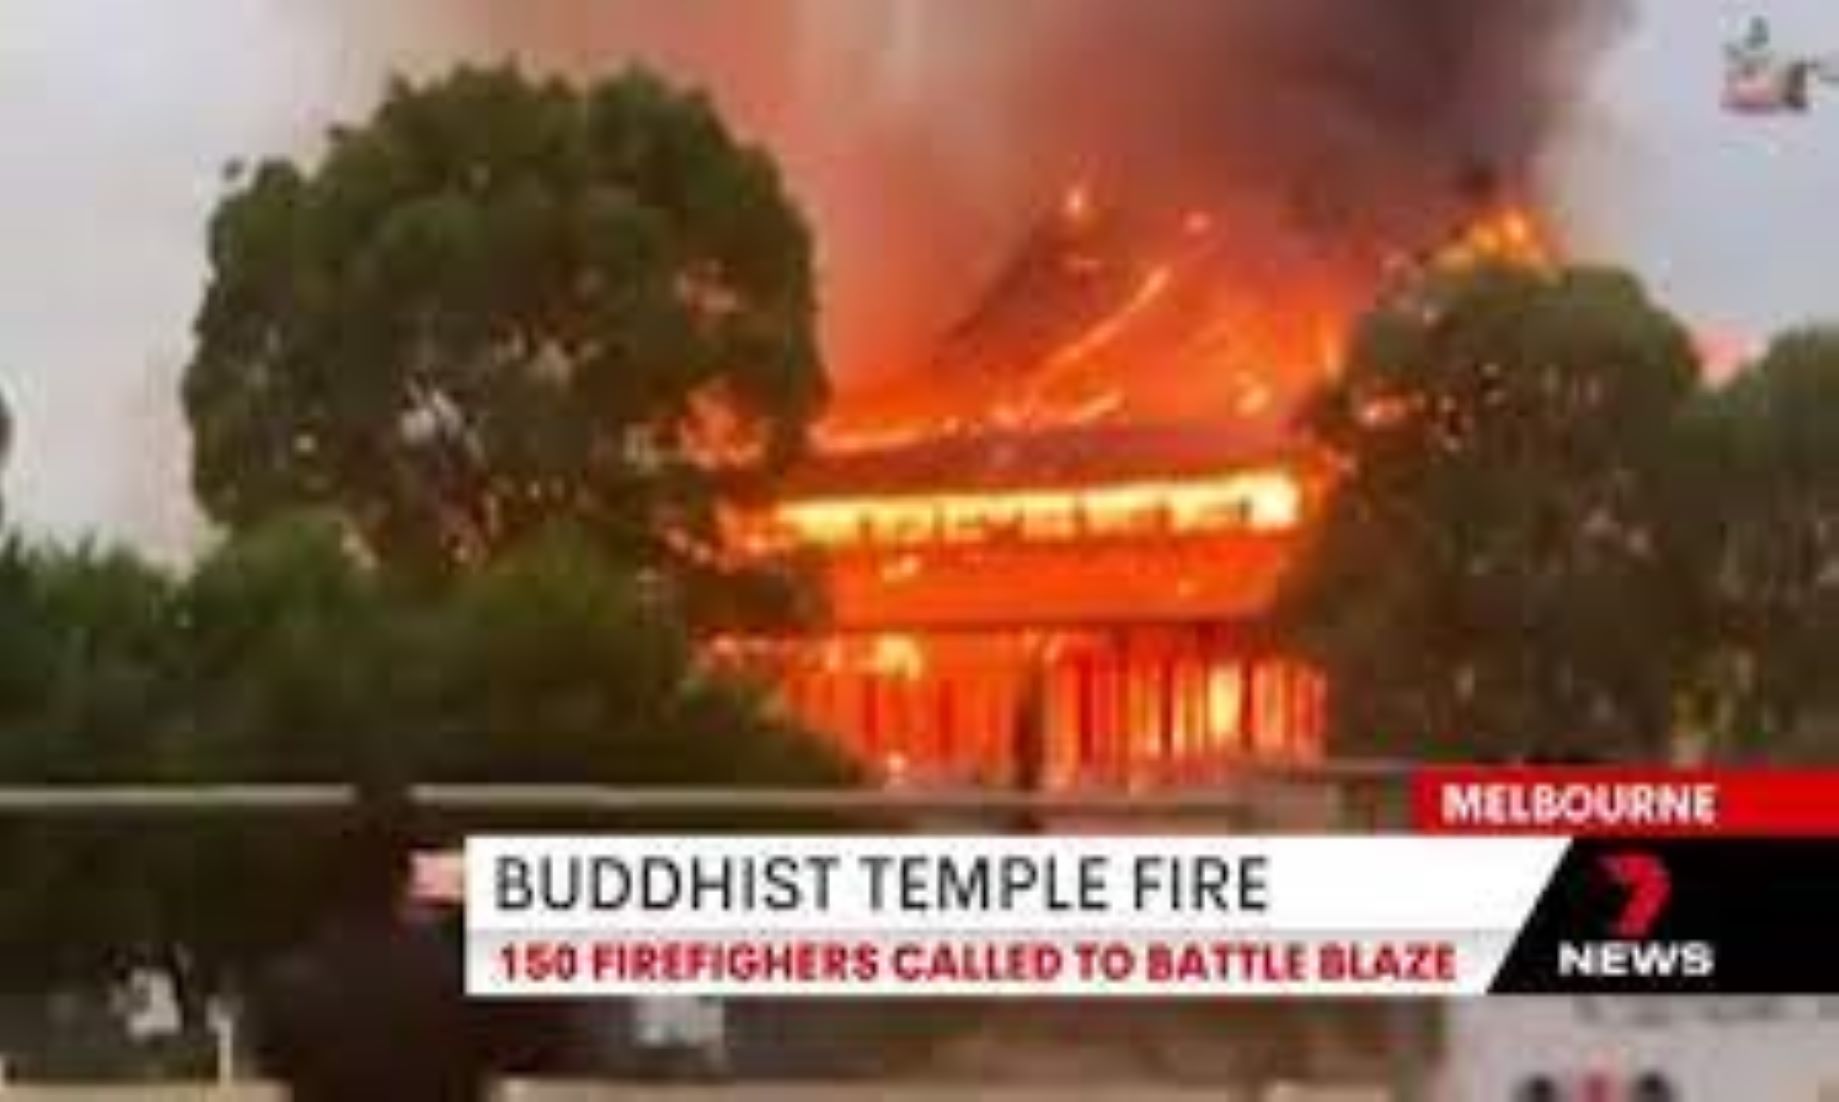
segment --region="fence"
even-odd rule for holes
[[[421,785],[410,788],[417,807],[460,815],[500,812],[534,815],[733,814],[743,816],[795,813],[956,817],[987,823],[1020,814],[1122,820],[1199,818],[1256,826],[1275,818],[1281,825],[1292,797],[1326,797],[1306,826],[1329,829],[1370,829],[1402,823],[1405,767],[1389,763],[1345,763],[1298,767],[1245,767],[1228,780],[1200,789],[1145,792],[1026,792],[980,789],[934,789],[626,788],[586,785]],[[0,817],[192,816],[273,812],[331,812],[352,801],[352,789],[341,785],[73,786],[0,786]]]
[[[500,1102],[753,1102],[858,1102],[865,1094],[858,1088],[804,1084],[781,1086],[658,1089],[632,1086],[586,1085],[544,1085],[516,1083],[508,1085],[500,1094]],[[27,1087],[0,1091],[9,1102],[284,1102],[285,1094],[274,1088],[252,1085],[231,1088],[186,1085],[156,1088]],[[978,1091],[975,1096],[987,1102],[1223,1102],[1217,1088],[1131,1087],[1019,1088]],[[1391,1095],[1383,1090],[1279,1085],[1261,1093],[1255,1102],[1391,1102]],[[874,1090],[876,1102],[943,1102],[964,1097],[964,1092],[946,1085]]]

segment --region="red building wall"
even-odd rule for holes
[[[1020,772],[1017,730],[1030,699],[1038,699],[1044,738],[1038,773],[1051,786],[1125,787],[1204,780],[1246,762],[1302,762],[1322,756],[1327,692],[1318,675],[1273,646],[1262,626],[1293,556],[1314,488],[1281,465],[1200,467],[1178,475],[1136,473],[1120,482],[1112,452],[1090,448],[1091,470],[1060,469],[1061,483],[1020,489],[999,482],[968,489],[914,491],[897,464],[813,496],[792,498],[744,534],[757,547],[799,544],[821,551],[829,630],[815,636],[753,641],[744,647],[751,661],[765,664],[790,711],[887,777],[917,783],[1011,783]],[[919,485],[950,486],[956,463],[928,471]]]

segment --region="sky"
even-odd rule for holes
[[[1824,108],[1804,117],[1756,118],[1723,113],[1717,98],[1723,47],[1751,14],[1768,15],[1778,49],[1839,56],[1839,5],[1827,0],[1775,0],[1745,4],[1724,0],[1644,0],[1634,29],[1590,80],[1585,131],[1559,156],[1556,172],[1566,213],[1591,254],[1636,267],[1662,300],[1700,326],[1721,333],[1763,336],[1776,329],[1823,318],[1839,319],[1839,281],[1830,265],[1839,252],[1839,87],[1826,88]]]
[[[361,114],[392,67],[424,72],[478,46],[446,16],[436,0],[0,0],[0,388],[14,412],[17,439],[4,479],[8,518],[36,535],[130,541],[156,554],[179,556],[196,546],[204,530],[190,506],[177,382],[204,276],[203,229],[228,161],[304,149],[328,122]],[[1839,251],[1839,87],[1828,88],[1823,110],[1795,119],[1738,118],[1718,107],[1721,46],[1750,14],[1768,15],[1781,48],[1839,55],[1839,5],[1827,0],[1639,0],[1636,23],[1596,71],[1577,73],[1582,110],[1576,136],[1552,157],[1557,202],[1585,254],[1636,267],[1664,301],[1708,332],[1754,339],[1781,327],[1839,314],[1839,279],[1825,266]]]

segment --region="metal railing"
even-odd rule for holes
[[[1285,792],[1338,793],[1352,799],[1401,797],[1410,768],[1391,762],[1347,762],[1302,766],[1246,767],[1227,779],[1200,787],[1141,791],[1081,790],[1035,792],[980,788],[939,789],[895,787],[827,789],[752,787],[636,787],[569,784],[430,784],[409,786],[408,796],[416,806],[435,811],[561,813],[907,813],[998,817],[1029,812],[1046,815],[1091,815],[1117,818],[1239,816]],[[0,786],[0,816],[172,815],[331,811],[353,802],[354,788],[335,784],[164,785],[163,784]]]

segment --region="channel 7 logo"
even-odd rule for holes
[[[1651,853],[1633,851],[1607,854],[1600,863],[1603,873],[1625,893],[1623,907],[1611,925],[1611,934],[1619,940],[1644,940],[1649,936],[1672,897],[1672,880],[1665,863]]]
[[[1614,905],[1601,926],[1606,938],[1561,941],[1558,950],[1559,973],[1567,977],[1636,982],[1708,978],[1716,972],[1716,949],[1710,942],[1655,938],[1657,928],[1674,903],[1674,881],[1667,863],[1656,854],[1645,850],[1625,850],[1605,854],[1593,869]]]

